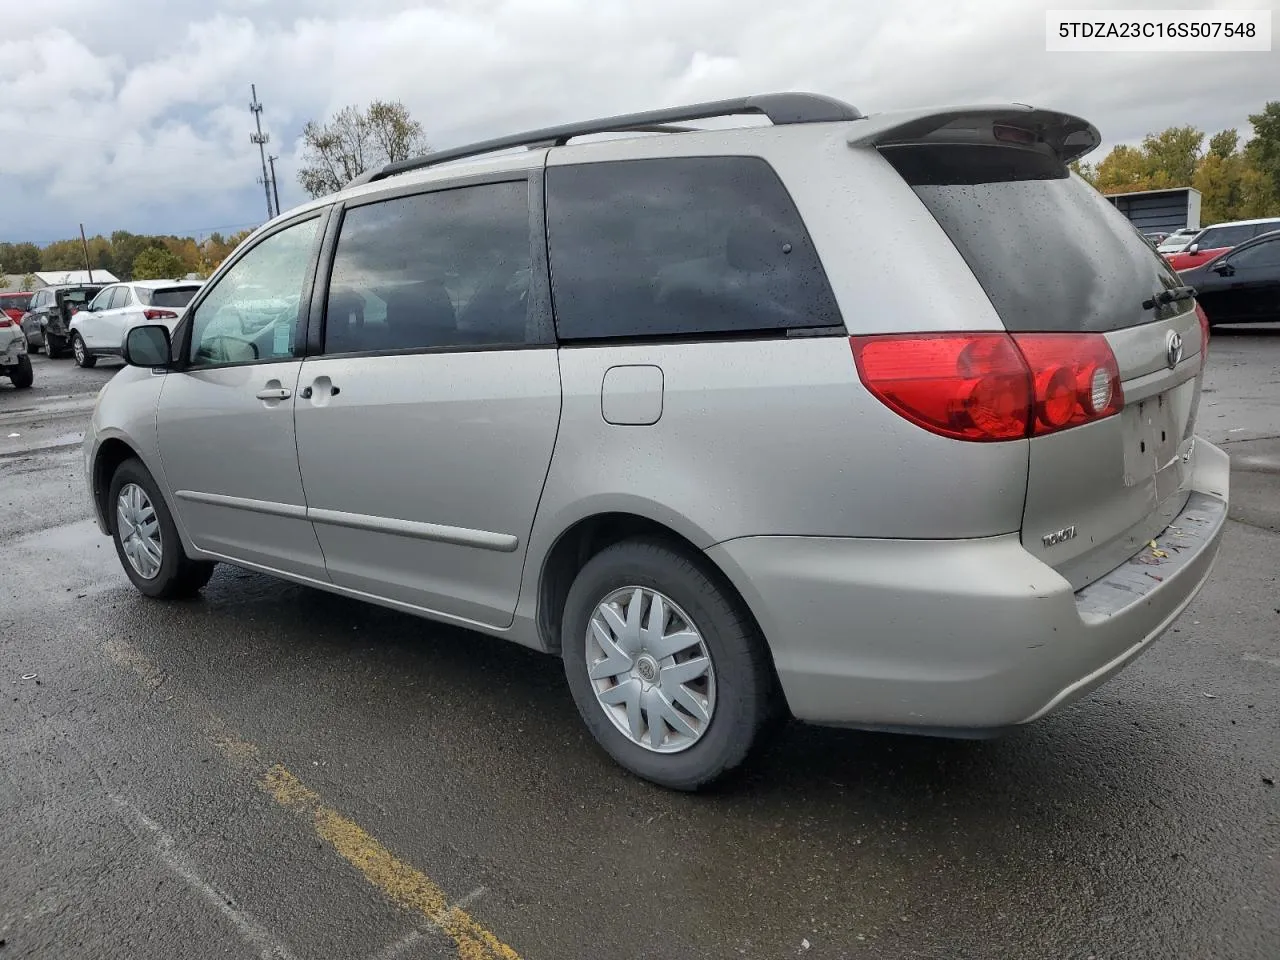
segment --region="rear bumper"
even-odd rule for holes
[[[1112,676],[1159,637],[1197,594],[1216,560],[1227,513],[1229,471],[1226,453],[1198,439],[1192,493],[1183,511],[1158,538],[1164,558],[1148,548],[1076,594],[1057,572],[1023,550],[1018,534],[973,540],[911,541],[800,537],[751,537],[719,543],[707,552],[732,579],[755,614],[770,645],[783,691],[795,716],[814,723],[906,729],[962,735],[1029,722],[1078,697]]]

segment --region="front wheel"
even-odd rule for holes
[[[215,568],[212,562],[192,560],[186,555],[172,516],[151,475],[138,459],[130,459],[119,465],[109,487],[108,503],[113,541],[125,572],[138,590],[147,596],[160,599],[172,599],[193,596],[208,582]]]
[[[742,762],[771,710],[772,677],[762,636],[738,599],[720,582],[703,558],[680,551],[659,540],[637,539],[614,544],[590,559],[577,576],[569,592],[562,620],[562,652],[567,680],[581,716],[600,745],[621,765],[652,782],[675,789],[695,790],[716,780]]]
[[[22,389],[31,388],[34,379],[31,361],[29,355],[23,355],[18,360],[17,364],[10,374],[10,378],[15,388]]]
[[[72,333],[72,347],[75,363],[82,368],[93,368],[96,364],[97,358],[88,352],[83,340],[79,333]]]

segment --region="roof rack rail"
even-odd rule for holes
[[[377,170],[367,172],[351,181],[350,186],[362,185],[407,172],[453,161],[519,147],[538,147],[563,145],[573,138],[593,134],[617,132],[678,132],[687,129],[670,125],[718,117],[744,115],[763,115],[776,125],[842,121],[862,119],[863,115],[858,109],[840,100],[823,95],[806,93],[775,93],[680,106],[549,127],[479,142],[388,164]]]

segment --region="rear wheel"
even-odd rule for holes
[[[65,338],[46,332],[44,336],[44,349],[47,356],[52,359],[61,357],[65,355],[66,347],[66,343]]]
[[[175,599],[194,595],[209,581],[215,566],[212,562],[192,560],[185,553],[172,516],[151,475],[138,459],[129,459],[117,468],[110,485],[107,505],[113,540],[123,568],[138,590],[151,598]]]
[[[570,588],[563,616],[562,651],[567,679],[582,718],[598,742],[617,762],[642,777],[673,789],[694,790],[710,783],[742,763],[770,711],[772,679],[764,643],[751,618],[702,560],[658,540],[638,539],[611,545],[587,562]]]
[[[79,332],[72,334],[72,348],[76,364],[82,368],[91,368],[95,366],[97,358],[89,352]]]
[[[30,356],[22,355],[10,374],[10,378],[15,388],[23,389],[32,387],[33,381],[33,371]]]

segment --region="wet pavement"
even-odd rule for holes
[[[832,957],[901,958],[1280,957],[1280,558],[1280,326],[1216,334],[1200,427],[1234,457],[1232,519],[1214,577],[1174,630],[1119,676],[1080,702],[999,741],[955,742],[789,726],[779,730],[737,778],[709,795],[676,795],[635,780],[604,758],[581,727],[557,661],[501,642],[222,566],[198,601],[151,603],[133,591],[88,515],[78,447],[69,445],[109,372],[36,358],[37,391],[0,394],[0,644],[0,958],[359,958]]]

